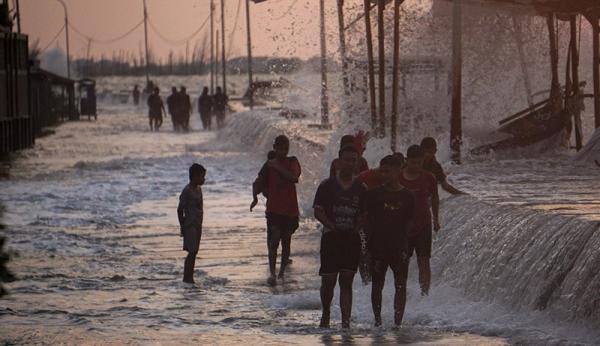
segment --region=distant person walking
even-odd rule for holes
[[[430,173],[423,169],[424,152],[419,145],[413,145],[408,148],[406,158],[406,166],[400,175],[400,184],[412,192],[415,198],[415,218],[412,226],[408,233],[408,253],[410,257],[414,251],[416,253],[419,272],[419,281],[422,295],[428,295],[430,287],[431,277],[430,261],[432,244],[432,229],[437,232],[440,228],[439,218],[438,214],[439,210],[439,200],[437,184],[435,177]]]
[[[204,130],[210,131],[212,123],[211,119],[211,115],[212,111],[213,101],[210,95],[209,96],[209,91],[208,87],[204,87],[201,95],[198,100],[198,109]]]
[[[228,96],[222,92],[221,86],[216,87],[216,92],[213,96],[213,111],[215,115],[218,129],[222,129],[224,126],[226,115],[226,111],[228,103]]]
[[[178,97],[178,110],[181,122],[181,126],[184,131],[189,131],[189,125],[190,115],[192,110],[192,106],[190,96],[187,94],[185,86],[181,86]]]
[[[394,277],[395,294],[394,299],[394,322],[396,326],[400,326],[403,319],[406,300],[406,285],[408,273],[408,242],[407,233],[414,217],[415,203],[413,194],[401,185],[399,180],[404,162],[398,156],[388,155],[381,160],[378,173],[384,184],[367,192],[364,203],[365,207],[364,212],[368,237],[368,249],[372,259],[372,288],[371,299],[375,322],[375,326],[381,326],[382,295],[386,274],[388,267],[392,270]]]
[[[330,309],[335,287],[339,276],[340,294],[340,305],[343,328],[349,328],[352,308],[352,287],[355,274],[358,268],[361,252],[361,241],[359,233],[361,210],[366,189],[360,181],[354,178],[354,172],[360,155],[354,145],[347,145],[340,150],[336,176],[324,180],[318,187],[313,204],[315,218],[323,225],[321,240],[320,258],[321,264],[319,271],[321,278],[321,285],[320,292],[322,307],[322,314],[320,327],[328,328],[330,323]]]
[[[168,96],[166,101],[167,105],[167,109],[171,117],[173,128],[173,130],[177,132],[181,129],[180,118],[178,111],[177,113],[177,108],[176,106],[178,93],[176,87],[172,87],[171,89],[172,93]]]
[[[165,113],[164,103],[159,95],[159,88],[155,87],[152,94],[147,98],[147,103],[149,110],[149,123],[151,131],[159,131],[160,128],[163,122],[163,113]]]
[[[420,146],[422,148],[424,155],[424,159],[423,168],[434,175],[436,179],[438,184],[447,192],[454,195],[467,194],[459,190],[447,182],[447,177],[441,165],[437,160],[435,156],[437,152],[437,143],[434,138],[430,137],[426,137],[422,139]]]
[[[201,164],[194,163],[189,169],[189,177],[190,181],[180,194],[177,212],[180,228],[180,236],[183,237],[183,250],[189,252],[184,263],[184,268],[183,281],[187,283],[194,283],[193,277],[196,257],[198,252],[202,233],[203,213],[203,196],[201,187],[205,181],[206,170]]]
[[[138,84],[134,85],[134,88],[132,92],[133,102],[135,106],[137,106],[139,105],[140,95],[141,94],[139,88]]]
[[[291,237],[298,227],[299,210],[297,198],[296,185],[301,174],[301,167],[296,157],[289,157],[289,139],[283,135],[276,137],[273,146],[274,158],[267,160],[266,169],[262,169],[253,187],[253,201],[251,209],[256,205],[258,193],[266,192],[267,196],[266,216],[267,222],[267,235],[268,255],[270,276],[268,280],[269,285],[276,285],[276,267],[277,253],[280,242],[282,250],[278,279],[283,279],[291,251]]]

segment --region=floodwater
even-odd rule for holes
[[[391,302],[393,291],[389,275],[384,295],[384,327],[373,328],[369,287],[355,280],[352,330],[341,331],[337,304],[332,308],[334,326],[330,331],[317,328],[320,315],[318,264],[319,228],[307,210],[315,187],[329,163],[314,146],[294,143],[291,153],[299,156],[304,169],[300,195],[305,214],[292,242],[292,262],[285,280],[273,288],[266,285],[267,265],[264,207],[249,213],[250,185],[265,158],[268,137],[290,124],[275,117],[267,118],[275,125],[256,130],[256,114],[232,115],[231,129],[221,134],[200,131],[199,118],[194,114],[191,134],[174,134],[167,119],[160,133],[149,132],[144,110],[121,105],[104,109],[97,122],[80,121],[61,125],[55,134],[38,140],[34,149],[24,151],[12,166],[10,179],[0,182],[0,200],[6,209],[4,221],[10,249],[18,252],[9,265],[19,280],[7,286],[11,294],[0,302],[0,340],[6,343],[27,344],[343,344],[493,345],[516,344],[562,345],[595,344],[600,340],[597,298],[598,238],[595,209],[599,187],[592,168],[570,169],[560,160],[484,160],[457,167],[449,166],[452,181],[473,196],[445,199],[442,205],[443,232],[434,240],[434,284],[430,297],[420,298],[413,267],[410,276],[405,326],[398,330],[392,328]],[[193,161],[207,166],[204,230],[193,285],[181,283],[183,258],[176,217],[177,196],[187,182],[187,169]],[[540,294],[536,289],[556,283],[556,275],[563,279],[547,295]],[[254,131],[262,131],[269,135],[257,139]],[[568,265],[563,265],[555,258],[569,258]]]

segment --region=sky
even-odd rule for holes
[[[319,0],[268,0],[258,4],[250,3],[253,56],[295,56],[306,58],[319,54]],[[150,26],[148,30],[150,45],[155,54],[164,59],[172,49],[176,55],[185,53],[186,47],[185,38],[198,29],[208,16],[210,0],[147,0],[148,13],[151,23],[165,38],[181,42],[166,43]],[[87,36],[101,41],[111,39],[125,33],[143,19],[143,0],[64,0],[67,7],[70,24]],[[22,30],[29,35],[31,43],[38,39],[40,48],[65,47],[65,33],[60,34],[56,41],[52,41],[64,24],[64,11],[58,0],[20,0]],[[246,39],[245,0],[225,0],[226,42],[229,58],[246,54]],[[143,48],[144,37],[143,24],[124,39],[112,43],[92,42],[89,53],[96,58],[103,54],[110,58],[113,51],[125,50],[139,54]],[[336,7],[336,0],[325,0],[328,37],[328,53],[334,53],[338,51],[337,33],[338,27]],[[70,48],[72,57],[86,57],[88,44],[86,38],[70,29]],[[347,20],[354,18],[358,10],[362,10],[362,0],[346,0]],[[190,51],[196,42],[209,32],[208,21],[202,31],[189,41]],[[220,0],[215,0],[215,18],[220,21]],[[215,21],[215,30],[220,28],[220,22]],[[233,26],[238,18],[235,32]],[[238,17],[238,5],[241,6]]]

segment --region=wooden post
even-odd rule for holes
[[[515,15],[513,15],[512,18],[515,39],[518,51],[520,64],[523,76],[527,97],[528,106],[530,107],[533,105],[532,90],[526,59],[523,46],[521,26],[517,19]]]
[[[572,98],[574,113],[574,122],[576,146],[576,150],[579,151],[582,147],[583,138],[582,138],[581,115],[581,108],[579,107],[581,100],[581,91],[579,85],[579,54],[577,42],[578,42],[577,21],[577,16],[574,15],[570,17],[571,55],[571,64],[572,72],[571,70],[573,94]]]
[[[249,4],[249,0],[246,0],[246,7],[247,41],[247,57],[248,67],[249,99],[249,106],[252,111],[254,105],[253,96],[253,86],[252,63],[252,51],[251,36],[250,13]]]
[[[593,72],[594,94],[594,110],[595,128],[600,128],[600,40],[600,25],[598,16],[592,16],[594,17],[589,19],[592,26],[593,32]]]
[[[350,91],[348,73],[348,63],[346,55],[346,48],[344,18],[343,8],[344,4],[344,0],[337,0],[338,23],[339,29],[339,34],[340,56],[342,64],[342,77],[344,92],[346,96],[350,95]],[[350,112],[348,115],[351,116]]]
[[[454,0],[453,5],[453,21],[452,44],[453,45],[452,56],[453,65],[452,70],[452,108],[451,115],[450,138],[451,158],[453,162],[460,163],[461,159],[462,125],[462,7],[461,0]]]
[[[399,8],[403,0],[394,0],[394,24],[393,35],[394,33],[393,42],[393,69],[392,92],[391,128],[391,148],[392,152],[396,152],[397,142],[397,128],[398,106],[398,95],[399,73],[399,24],[400,19]]]
[[[385,135],[385,62],[385,40],[384,20],[385,0],[378,0],[378,44],[379,66],[379,123],[378,134],[382,139]]]
[[[373,43],[372,36],[372,29],[370,15],[371,6],[370,5],[370,0],[364,0],[364,11],[366,39],[368,60],[368,76],[369,90],[370,102],[371,124],[372,130],[375,134],[377,126],[377,116],[376,99],[375,84],[374,61]]]
[[[326,45],[325,13],[324,4],[324,0],[320,0],[320,38],[321,60],[321,125],[324,127],[329,127],[328,106],[327,74]]]
[[[550,48],[551,70],[551,81],[550,100],[551,112],[555,113],[560,111],[562,107],[561,97],[560,96],[560,88],[558,70],[558,51],[555,28],[555,16],[553,12],[547,16],[547,22],[549,37]]]
[[[214,77],[215,67],[215,59],[214,36],[214,20],[213,16],[214,10],[214,5],[213,0],[210,0],[210,57],[210,94],[213,95],[214,93],[215,75]]]
[[[225,40],[225,22],[224,5],[224,1],[226,0],[221,0],[221,30],[222,34],[221,39],[221,47],[222,45],[221,53],[222,75],[222,89],[224,94],[227,94],[226,77],[226,71]]]

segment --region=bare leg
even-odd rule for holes
[[[353,280],[355,272],[344,271],[346,272],[340,272],[339,278],[340,290],[340,304],[342,319],[342,328],[350,328],[350,323],[352,304],[352,288]]]
[[[280,266],[280,269],[278,277],[283,279],[285,271],[285,270],[287,266],[290,255],[291,241],[291,232],[285,232],[289,234],[287,234],[283,235],[281,239],[282,251]]]
[[[271,277],[269,279],[271,283],[275,279],[276,267],[277,252],[281,238],[281,232],[279,228],[272,225],[269,225],[269,221],[267,220],[268,233],[267,242],[268,248],[268,252],[269,268]]]
[[[395,290],[394,303],[394,321],[396,326],[400,326],[402,323],[405,310],[406,298],[406,285],[408,273],[408,261],[399,269],[401,270],[394,271]]]
[[[322,275],[322,281],[320,290],[320,294],[322,306],[322,316],[320,324],[320,327],[325,328],[329,328],[330,320],[330,309],[334,294],[334,289],[336,284],[337,278],[337,274],[330,274],[326,275]]]
[[[187,283],[194,283],[193,275],[194,271],[195,262],[197,253],[188,252],[188,254],[185,260],[184,265],[184,274],[183,281]]]
[[[381,269],[375,265],[373,267],[372,285],[371,298],[372,307],[374,315],[375,326],[380,326],[382,323],[381,315],[382,299],[382,291],[384,287],[385,277],[385,271],[381,272],[382,267]]]
[[[419,281],[422,295],[428,295],[430,287],[431,276],[430,261],[430,257],[426,257],[418,256],[417,261],[419,269]]]

